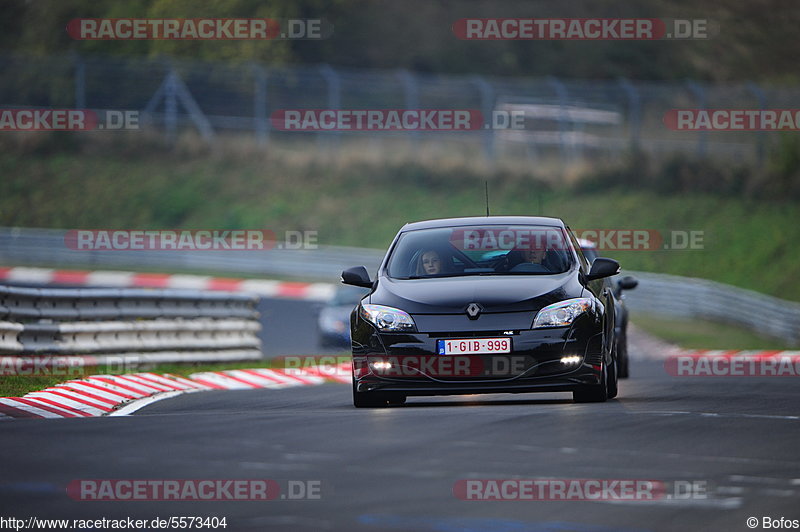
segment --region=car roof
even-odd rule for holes
[[[565,224],[561,219],[550,217],[518,216],[476,216],[472,217],[451,218],[437,219],[408,223],[401,228],[401,232],[432,228],[438,228],[460,226],[483,225],[536,225],[557,227],[564,228]]]

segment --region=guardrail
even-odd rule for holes
[[[342,270],[355,265],[365,265],[372,275],[376,272],[384,254],[381,250],[345,247],[323,246],[314,250],[214,251],[79,251],[68,249],[64,242],[64,230],[0,228],[0,264],[18,264],[79,267],[96,269],[109,268],[184,270],[256,274],[266,276],[292,276],[318,279],[337,283]],[[644,272],[627,271],[641,280],[639,287],[626,293],[626,301],[631,309],[652,314],[707,319],[741,325],[758,332],[780,338],[792,344],[800,344],[800,304],[720,283],[701,279]]]
[[[207,361],[256,359],[261,357],[261,345],[257,334],[260,329],[256,308],[257,297],[245,294],[191,291],[131,289],[80,289],[28,288],[0,286],[0,353],[22,356],[61,355],[71,356],[90,355],[93,364],[112,359],[145,362]]]
[[[18,228],[0,228],[0,265],[42,265],[99,269],[135,269],[171,271],[178,270],[239,273],[267,276],[288,276],[327,279],[337,279],[342,270],[354,265],[364,264],[372,271],[376,270],[383,256],[381,251],[361,248],[321,246],[317,249],[293,250],[289,249],[205,251],[201,250],[91,250],[84,251],[71,249],[65,243],[65,230]]]
[[[700,318],[740,325],[759,333],[782,339],[794,345],[800,344],[800,303],[784,300],[756,292],[708,280],[661,274],[629,271],[625,273],[636,276],[640,282],[635,290],[625,292],[625,300],[628,307],[635,311],[686,318]]]

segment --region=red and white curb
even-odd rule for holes
[[[84,379],[67,381],[43,390],[29,393],[22,397],[0,397],[0,419],[23,418],[67,418],[127,415],[153,402],[185,393],[223,389],[277,389],[298,386],[318,385],[328,381],[351,383],[349,362],[332,366],[321,366],[293,370],[260,368],[196,373],[186,378],[168,374],[142,373],[119,375],[96,375]]]
[[[323,301],[330,299],[335,291],[335,285],[328,283],[312,283],[280,281],[264,279],[241,279],[179,274],[142,273],[118,271],[61,270],[44,268],[21,267],[0,268],[0,281],[52,285],[125,288],[133,287],[207,290],[252,293],[263,297]]]

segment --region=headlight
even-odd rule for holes
[[[574,298],[555,303],[542,308],[537,314],[533,324],[533,328],[566,326],[571,325],[575,318],[593,307],[593,300],[588,298]]]
[[[394,332],[415,331],[415,326],[413,320],[409,314],[401,310],[386,306],[369,304],[362,304],[360,310],[360,314],[362,318],[376,326],[381,332]]]

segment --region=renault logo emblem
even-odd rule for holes
[[[466,313],[470,319],[474,320],[478,318],[482,310],[482,308],[479,304],[475,303],[470,303],[466,309]]]

